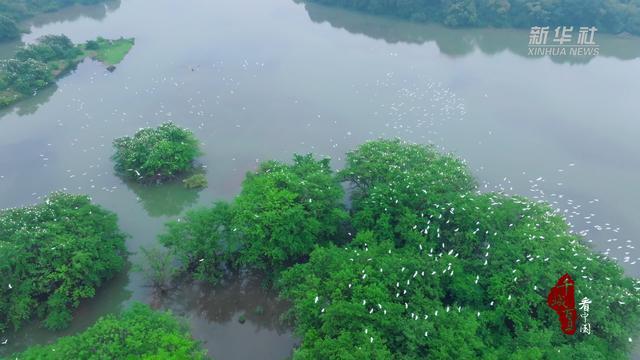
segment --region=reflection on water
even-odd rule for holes
[[[281,321],[281,314],[287,310],[289,304],[278,299],[275,293],[262,287],[262,278],[253,274],[234,275],[215,286],[199,282],[184,281],[175,289],[163,295],[154,294],[149,302],[156,308],[169,309],[175,313],[190,319],[194,337],[202,341],[210,356],[216,359],[283,359],[291,354],[291,350],[296,343],[287,325]],[[247,320],[243,323],[239,322],[241,316]]]
[[[24,116],[33,114],[44,104],[46,104],[57,90],[58,86],[54,83],[38,91],[36,95],[27,97],[20,101],[0,110],[0,118],[7,114],[15,111],[16,115],[20,116]]]
[[[185,209],[192,206],[198,201],[199,193],[202,189],[187,189],[182,182],[182,177],[162,184],[141,184],[134,181],[128,180],[125,183],[136,195],[148,215],[152,217],[173,216],[179,215]]]
[[[486,54],[495,54],[503,51],[507,51],[525,57],[538,58],[528,55],[528,33],[524,30],[498,29],[453,29],[435,24],[424,24],[365,14],[353,11],[321,5],[301,0],[293,0],[303,4],[311,20],[317,23],[327,22],[333,27],[343,29],[353,34],[362,34],[375,39],[381,39],[391,44],[400,43],[422,44],[434,41],[441,53],[454,57],[470,54],[477,48]],[[596,39],[600,47],[600,56],[628,60],[640,57],[640,39],[636,37],[624,37],[602,34],[598,34]],[[567,56],[551,56],[552,62],[578,64],[590,62],[595,57],[587,56]]]
[[[118,9],[121,4],[121,0],[107,0],[102,3],[91,5],[75,5],[67,7],[55,12],[38,15],[24,22],[28,26],[40,27],[47,24],[57,22],[68,22],[77,20],[83,17],[90,18],[96,20],[102,20],[110,13]]]

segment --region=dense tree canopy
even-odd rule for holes
[[[357,230],[374,230],[380,238],[394,239],[400,244],[407,240],[405,227],[416,220],[418,210],[434,204],[442,203],[447,199],[469,191],[475,188],[476,184],[466,165],[460,160],[451,155],[438,153],[434,148],[402,143],[398,140],[381,140],[364,144],[357,149],[347,154],[346,166],[339,174],[340,179],[349,183],[352,187],[351,199],[353,212],[352,223]]]
[[[200,349],[200,344],[190,336],[187,325],[178,320],[169,312],[155,312],[145,305],[135,303],[131,309],[125,311],[118,316],[109,315],[100,319],[92,326],[85,331],[73,336],[62,337],[53,344],[42,346],[35,346],[22,353],[13,355],[12,359],[25,360],[54,360],[58,359],[62,360],[75,359],[79,360],[102,359],[167,359],[190,360],[205,359],[205,352]]]
[[[175,253],[183,269],[194,274],[195,278],[215,283],[224,273],[223,269],[240,267],[268,272],[274,275],[279,271],[296,262],[304,260],[316,245],[337,240],[340,227],[347,217],[342,203],[344,192],[330,168],[328,159],[316,160],[310,155],[296,155],[292,164],[270,161],[263,163],[256,172],[248,173],[239,196],[230,204],[220,202],[209,208],[198,209],[188,212],[184,218],[167,223],[167,232],[160,236],[160,242]]]
[[[562,0],[538,1],[534,2],[526,0],[415,0],[398,1],[378,0],[310,0],[318,3],[339,6],[379,15],[394,16],[421,22],[432,21],[455,27],[462,26],[483,26],[528,28],[532,26],[596,26],[601,31],[613,33],[627,32],[640,35],[640,0],[618,0],[570,1]]]
[[[271,161],[261,164],[257,172],[247,174],[240,194],[236,199],[232,227],[242,239],[242,243],[239,258],[240,264],[253,268],[277,272],[289,265],[305,258],[316,245],[336,240],[341,223],[347,218],[342,204],[344,193],[339,183],[334,176],[329,164],[329,159],[316,160],[310,155],[296,155],[292,165]]]
[[[48,85],[55,79],[49,67],[45,63],[32,59],[28,59],[23,61],[15,59],[3,60],[0,66],[3,78],[3,84],[6,88],[10,86],[25,95],[29,95],[40,89]]]
[[[126,254],[124,245],[125,235],[118,229],[116,215],[98,206],[92,204],[87,196],[78,196],[60,193],[55,193],[48,197],[44,203],[34,206],[0,211],[0,288],[0,332],[12,327],[17,328],[25,321],[34,316],[44,319],[44,326],[54,329],[64,328],[72,318],[71,311],[78,306],[81,299],[93,297],[99,285],[123,268]]]
[[[20,31],[17,25],[14,20],[4,15],[0,14],[0,42],[3,41],[14,39],[18,38],[20,35]]]
[[[182,220],[170,223],[161,241],[175,252],[182,263],[200,279],[220,279],[222,266],[237,261],[242,267],[272,272],[281,295],[293,303],[289,315],[303,341],[293,359],[534,359],[561,358],[623,359],[630,353],[631,339],[640,329],[640,281],[625,277],[619,265],[593,252],[569,228],[564,218],[544,203],[496,193],[480,193],[465,162],[426,146],[409,144],[396,140],[372,141],[347,154],[345,168],[334,177],[327,161],[316,161],[310,156],[296,156],[292,165],[268,161],[246,178],[240,196],[231,204],[219,203],[212,208],[192,211]],[[546,305],[547,295],[559,277],[568,272],[576,281],[576,299],[589,298],[592,302],[589,318],[591,334],[562,335],[556,313]],[[351,224],[357,236],[349,242],[336,233],[345,218],[339,202],[343,194],[336,181],[347,181],[351,188]]]
[[[36,43],[27,45],[16,52],[16,59],[23,61],[33,59],[44,63],[56,60],[68,59],[72,59],[78,56],[82,53],[80,49],[76,47],[70,39],[64,35],[47,35],[38,39]]]
[[[115,168],[118,173],[141,182],[167,179],[192,169],[194,161],[200,154],[200,149],[198,141],[190,130],[180,128],[173,123],[167,122],[155,128],[147,128],[139,130],[133,137],[126,136],[114,140],[113,144],[116,150],[113,158],[115,162]]]
[[[556,357],[600,359],[625,358],[630,349],[629,337],[638,332],[640,321],[640,283],[624,277],[620,266],[593,253],[569,230],[565,221],[545,205],[499,194],[479,194],[473,191],[473,183],[460,162],[450,157],[435,154],[432,149],[394,142],[380,141],[366,144],[349,155],[342,177],[354,180],[354,223],[358,224],[358,236],[346,247],[325,246],[313,250],[309,262],[296,265],[283,273],[279,283],[282,295],[293,302],[292,316],[303,342],[294,359],[417,359],[432,358],[539,359]],[[546,306],[547,292],[566,271],[576,279],[576,299],[587,297],[593,301],[589,318],[592,335],[562,336],[555,313]],[[392,182],[395,192],[385,189]]]

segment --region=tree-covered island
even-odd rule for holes
[[[167,180],[194,169],[194,161],[201,153],[199,142],[190,130],[183,129],[171,122],[166,122],[157,127],[140,129],[132,136],[126,136],[115,139],[113,143],[115,150],[113,157],[116,172],[124,177],[141,183],[160,182]]]
[[[557,358],[627,359],[633,339],[640,329],[640,281],[626,277],[618,264],[591,251],[579,236],[571,232],[564,218],[546,204],[497,193],[480,193],[466,163],[453,156],[437,152],[433,148],[390,140],[368,142],[348,154],[346,167],[336,174],[330,169],[328,160],[316,160],[309,156],[296,156],[292,165],[268,161],[247,176],[240,194],[232,203],[217,202],[213,207],[191,210],[182,220],[170,222],[160,241],[174,253],[182,269],[200,280],[215,282],[235,268],[268,273],[283,297],[293,303],[289,316],[303,342],[293,355],[294,359],[539,359]],[[555,312],[546,305],[548,290],[568,271],[576,280],[576,298],[588,297],[593,303],[590,314],[591,334],[562,335]],[[341,200],[344,194],[339,182],[349,184],[350,212],[346,213]]]
[[[134,45],[134,39],[125,39],[109,40],[101,38],[89,41],[84,44],[73,44],[70,39],[63,35],[48,35],[38,39],[37,43],[26,45],[17,51],[15,58],[1,61],[0,66],[0,109],[35,94],[40,90],[53,83],[56,79],[75,67],[79,63],[88,57],[102,62],[111,69],[120,62]]]

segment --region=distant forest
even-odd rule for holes
[[[596,26],[599,31],[616,34],[626,32],[640,36],[640,0],[549,0],[541,1],[519,0],[309,0],[317,3],[342,7],[379,15],[392,16],[419,22],[436,22],[453,27],[504,27],[527,28],[534,26]]]
[[[40,13],[50,12],[58,10],[64,7],[79,4],[96,4],[104,0],[0,0],[0,41],[6,41],[16,39],[20,36],[21,31],[17,23]]]

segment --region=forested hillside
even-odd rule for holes
[[[436,22],[453,27],[504,27],[527,28],[534,26],[596,26],[601,32],[616,33],[627,32],[633,34],[640,34],[640,0],[620,0],[562,1],[558,0],[542,1],[514,0],[405,0],[401,1],[379,0],[310,0],[317,3],[342,7],[379,15],[392,16],[419,22]]]

